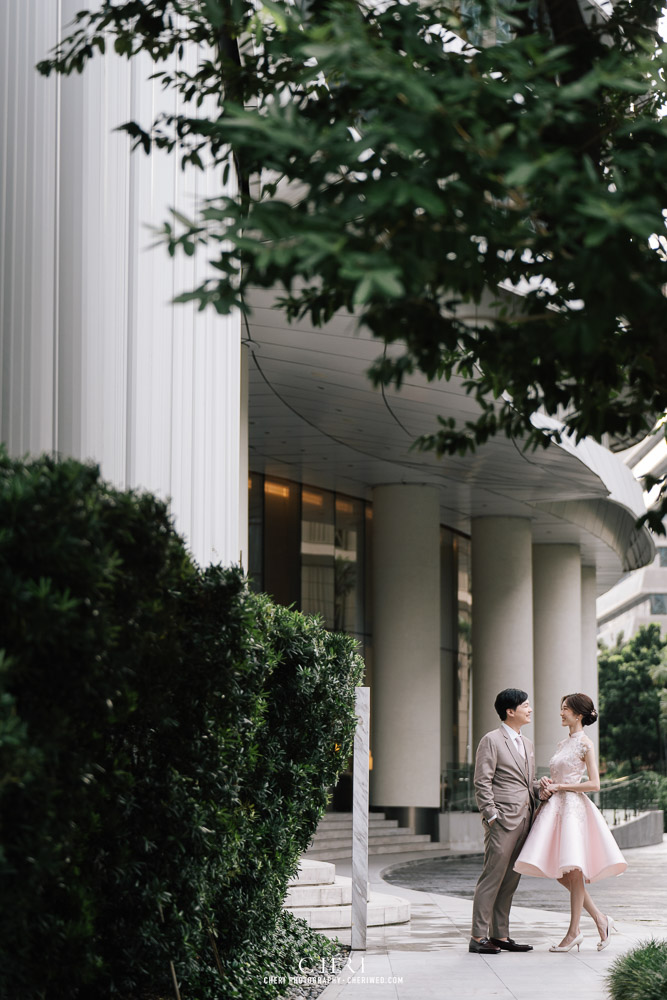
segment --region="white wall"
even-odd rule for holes
[[[172,206],[192,216],[197,199],[221,189],[217,175],[181,171],[177,156],[130,154],[128,138],[113,129],[132,116],[148,124],[158,109],[177,111],[176,99],[147,79],[151,64],[135,59],[131,64],[112,54],[94,59],[81,77],[43,80],[33,67],[54,45],[60,29],[81,6],[79,0],[10,0],[0,8],[0,231],[0,312],[2,326],[0,435],[14,455],[52,451],[99,462],[104,476],[117,485],[149,489],[171,500],[176,522],[199,562],[238,562],[241,547],[239,505],[241,373],[239,316],[220,318],[211,311],[197,314],[194,306],[171,306],[172,297],[198,283],[207,268],[203,256],[169,258],[164,247],[148,249],[155,236],[147,229],[165,221]]]

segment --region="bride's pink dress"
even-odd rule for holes
[[[541,805],[534,823],[514,866],[515,871],[525,874],[556,879],[571,870],[580,869],[587,881],[593,882],[612,875],[619,875],[626,869],[627,865],[601,813],[584,792],[557,792]],[[581,739],[583,733],[577,733],[560,742],[556,752],[550,761],[551,778],[557,783],[574,784],[580,783],[585,767],[585,746]]]

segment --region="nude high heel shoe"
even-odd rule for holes
[[[580,932],[570,943],[564,946],[552,945],[549,949],[550,952],[569,952],[576,944],[578,952],[580,949],[580,945],[583,941],[583,933]]]
[[[600,940],[597,944],[597,950],[602,951],[609,945],[612,932],[618,933],[618,929],[615,924],[613,918],[607,915],[607,934],[605,938]]]

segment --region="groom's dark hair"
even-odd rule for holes
[[[500,692],[497,696],[494,705],[496,711],[503,722],[506,718],[508,709],[515,709],[529,698],[526,691],[514,688],[508,688]]]

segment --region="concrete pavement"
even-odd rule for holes
[[[597,900],[599,887],[605,885],[605,900],[616,905],[607,907],[616,920],[620,933],[613,936],[610,946],[601,953],[596,950],[598,935],[590,918],[585,913],[582,922],[584,940],[579,953],[554,954],[548,951],[549,945],[561,940],[568,923],[567,913],[533,906],[513,906],[511,936],[534,945],[531,953],[481,956],[467,952],[472,906],[471,898],[397,886],[397,865],[419,858],[412,856],[370,859],[371,889],[402,896],[411,902],[412,916],[408,924],[369,929],[366,952],[352,953],[349,965],[320,995],[320,1000],[430,1000],[538,1000],[567,1000],[574,996],[594,1000],[608,1000],[604,978],[615,958],[649,937],[667,939],[667,836],[661,845],[624,852],[630,865],[626,875],[591,886],[591,893]],[[543,880],[530,879],[533,899]],[[337,864],[338,874],[349,874],[344,863]],[[391,885],[382,877],[393,869]],[[345,931],[334,935],[345,941]]]

